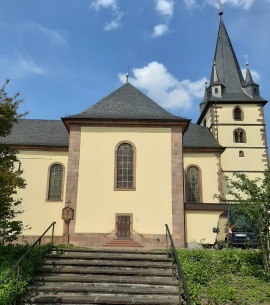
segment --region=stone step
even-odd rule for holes
[[[169,268],[165,269],[159,268],[143,268],[117,267],[119,266],[108,267],[100,266],[96,267],[92,267],[86,266],[82,268],[81,266],[59,266],[55,267],[44,265],[43,267],[39,268],[38,272],[47,273],[63,273],[86,274],[104,274],[113,275],[111,274],[118,275],[136,275],[140,276],[144,275],[151,276],[151,275],[156,276],[171,276],[172,272]]]
[[[166,251],[159,252],[145,251],[134,249],[123,250],[118,248],[113,250],[105,248],[101,249],[54,249],[51,255],[47,255],[43,265],[38,271],[37,275],[33,279],[33,284],[28,287],[28,291],[18,304],[23,305],[38,305],[83,304],[87,305],[98,304],[115,304],[122,305],[137,304],[160,305],[164,304],[171,305],[179,305],[179,295],[178,282],[172,279],[171,261],[167,258]]]
[[[62,266],[66,265],[71,266],[106,266],[111,267],[115,266],[124,267],[135,267],[148,268],[146,267],[153,268],[167,268],[171,269],[171,265],[172,265],[171,261],[138,261],[126,260],[128,261],[122,260],[99,260],[93,259],[89,260],[85,259],[62,259],[58,257],[57,258],[53,258],[49,257],[51,258],[46,259],[45,264],[49,266],[50,265],[57,266],[55,265]]]
[[[167,253],[166,251],[162,250],[151,250],[131,249],[118,249],[112,248],[114,249],[108,248],[61,248],[53,248],[52,251],[60,252],[64,253],[71,253],[69,252],[78,253],[82,252],[87,253],[114,253],[133,254],[140,254],[144,255],[147,254],[162,255],[166,255]]]
[[[114,295],[82,296],[67,296],[64,294],[60,294],[56,296],[52,295],[40,294],[40,295],[27,298],[21,300],[18,304],[22,305],[35,304],[61,304],[115,304],[119,305],[124,304],[129,305],[127,304],[132,304],[143,305],[141,304],[154,305],[166,304],[169,305],[179,305],[179,297],[165,297],[161,298],[152,296],[151,297],[141,296],[120,296]]]
[[[78,297],[82,296],[87,297],[97,297],[101,295],[105,296],[116,297],[116,296],[123,297],[147,297],[149,298],[154,297],[158,299],[167,298],[173,298],[178,297],[178,294],[176,293],[159,294],[147,293],[143,294],[139,293],[129,293],[128,291],[124,292],[118,291],[114,292],[98,291],[100,292],[92,291],[65,291],[59,290],[61,291],[56,291],[50,290],[52,291],[39,291],[38,296],[41,297],[51,295],[49,296],[54,296],[63,295],[67,297],[78,296]],[[36,296],[37,296],[37,290],[31,290],[25,295],[24,299],[26,300],[31,299]]]
[[[114,260],[118,260],[147,261],[164,261],[168,260],[169,262],[169,259],[167,259],[166,255],[148,254],[141,254],[121,253],[122,254],[116,253],[103,253],[81,252],[76,252],[78,253],[70,252],[66,252],[62,254],[52,254],[46,257],[48,258],[52,258],[71,259],[81,259],[90,260],[94,259],[107,260],[113,259]]]
[[[110,275],[112,276],[104,275],[96,275],[98,274],[91,275],[87,274],[85,275],[79,274],[81,275],[73,274],[51,274],[46,274],[34,276],[34,281],[37,282],[73,282],[96,283],[116,283],[139,284],[148,284],[150,283],[154,285],[163,285],[174,286],[178,285],[178,281],[173,281],[171,277],[146,276],[132,276]]]
[[[102,246],[107,247],[143,247],[140,244],[132,240],[122,240],[117,239],[113,240],[109,242]]]
[[[88,284],[82,283],[84,284],[73,282],[75,283],[61,283],[53,284],[45,283],[44,285],[40,285],[34,284],[28,287],[28,291],[39,291],[48,293],[55,292],[71,292],[106,293],[119,293],[136,295],[137,294],[143,295],[147,294],[168,295],[178,295],[179,291],[178,287],[176,286],[139,285],[123,284],[106,284],[102,283],[98,284]]]

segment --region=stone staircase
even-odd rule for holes
[[[42,267],[39,270],[35,277],[32,285],[28,287],[28,293],[16,304],[26,305],[37,304],[85,304],[89,305],[94,304],[156,304],[179,305],[179,297],[178,282],[172,280],[171,262],[167,257],[165,252],[157,251],[142,251],[135,249],[93,249],[82,250],[58,249],[53,251],[52,254],[47,256]]]

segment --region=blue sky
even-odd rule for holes
[[[6,90],[11,94],[19,91],[24,101],[20,111],[29,111],[27,118],[40,119],[56,119],[81,112],[122,85],[128,68],[131,83],[173,114],[189,118],[195,123],[199,115],[199,105],[203,97],[205,80],[209,80],[212,66],[219,22],[217,0],[56,0],[0,0],[0,23],[1,37],[0,60],[0,82],[3,83],[8,77],[11,81]],[[269,83],[270,79],[270,0],[223,0],[224,21],[240,65],[244,69],[247,60],[255,81],[260,84],[261,95],[266,101],[270,99]],[[266,105],[265,110],[268,138],[270,144],[270,106]]]

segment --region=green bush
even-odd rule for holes
[[[221,251],[207,250],[179,250],[178,255],[187,281],[193,304],[207,305],[216,304],[226,305],[233,304],[243,305],[264,304],[270,304],[270,286],[269,280],[263,268],[262,256],[260,251],[252,250],[246,250],[226,249]]]
[[[30,246],[28,245],[11,245],[0,246],[0,281],[7,274],[22,255],[26,253]],[[36,246],[20,264],[20,272],[18,288],[18,295],[22,295],[25,291],[27,284],[30,283],[35,270],[38,265],[38,250]],[[16,282],[17,272],[17,268],[4,283],[0,287],[0,305],[10,305],[14,303],[15,299]],[[50,245],[40,246],[40,257],[42,258],[49,251]]]

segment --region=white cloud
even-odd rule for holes
[[[7,77],[12,79],[15,78],[21,78],[27,75],[44,75],[45,71],[42,67],[38,66],[30,56],[23,56],[19,54],[16,59],[6,58],[2,58],[0,61],[0,66],[1,71],[6,71]]]
[[[197,4],[197,0],[184,0],[185,3],[187,8],[190,9],[194,8],[198,6]]]
[[[132,84],[136,87],[140,89],[145,90],[148,96],[163,107],[169,109],[182,109],[187,110],[191,108],[192,104],[194,98],[203,98],[205,89],[205,83],[207,79],[204,77],[201,79],[196,81],[186,80],[178,81],[173,75],[169,73],[164,65],[155,61],[150,63],[146,66],[142,68],[134,68],[132,71],[134,76],[129,79]],[[127,80],[124,74],[119,74],[120,79],[123,83]]]
[[[254,0],[223,0],[222,2],[223,6],[225,4],[227,4],[232,7],[240,8],[248,10],[253,4],[256,1]],[[184,0],[185,4],[186,4],[187,8],[191,9],[195,7],[198,7],[201,0]],[[217,1],[215,0],[206,0],[202,2],[204,3],[202,4],[206,3],[215,7],[219,7],[219,5]]]
[[[154,38],[161,36],[167,33],[165,32],[168,32],[168,26],[164,24],[158,24],[160,25],[156,25],[154,28],[153,32],[151,36]]]
[[[117,7],[117,1],[115,0],[96,0],[92,2],[90,6],[96,9],[97,11],[101,9],[99,8],[108,8],[112,7],[113,8]]]
[[[51,43],[55,44],[59,44],[63,45],[68,46],[68,43],[64,37],[57,31],[53,29],[50,29],[41,25],[38,23],[32,21],[28,21],[27,23],[27,27],[33,31],[39,33],[40,35],[40,33],[47,37],[47,39],[51,41]]]
[[[166,17],[170,17],[173,16],[174,10],[174,1],[172,0],[155,0],[156,4],[155,8],[157,12],[158,12],[162,15]]]
[[[90,7],[93,8],[97,11],[98,11],[102,8],[106,9],[110,9],[112,10],[112,14],[116,17],[109,22],[106,22],[105,26],[102,28],[106,31],[108,31],[116,29],[120,27],[121,25],[121,21],[123,14],[120,9],[118,5],[117,0],[95,0],[91,3]]]

